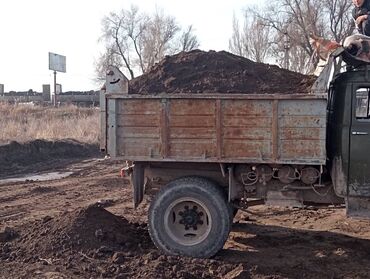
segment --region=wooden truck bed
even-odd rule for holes
[[[113,158],[135,161],[204,162],[286,163],[293,164],[325,164],[326,158],[325,142],[326,134],[326,95],[300,94],[283,95],[279,94],[268,95],[256,94],[171,94],[149,95],[105,94],[106,105],[102,112],[103,133],[107,137],[102,139],[102,147]]]

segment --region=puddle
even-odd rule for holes
[[[74,172],[68,171],[70,172],[53,172],[41,174],[28,175],[20,177],[9,178],[5,179],[0,179],[0,184],[10,183],[15,182],[36,181],[43,181],[61,179],[69,176]]]

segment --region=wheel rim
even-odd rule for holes
[[[183,198],[175,200],[173,203],[172,202],[165,212],[164,217],[164,223],[166,232],[171,238],[174,241],[181,245],[188,246],[199,244],[205,239],[206,239],[210,232],[212,224],[212,219],[208,209],[203,202],[194,198]]]

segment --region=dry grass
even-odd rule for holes
[[[73,139],[87,143],[98,143],[99,139],[99,110],[96,108],[82,108],[72,105],[65,106],[58,108],[34,106],[26,104],[15,104],[0,103],[0,145],[12,141],[24,142],[37,139],[57,140],[62,139]]]

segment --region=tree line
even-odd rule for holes
[[[354,27],[351,18],[351,1],[347,0],[272,0],[262,7],[249,7],[243,11],[243,17],[238,19],[234,14],[232,22],[232,30],[229,41],[229,51],[257,62],[266,63],[275,63],[282,67],[299,72],[306,73],[317,65],[318,60],[310,43],[310,34],[321,36],[339,42],[352,33]],[[102,32],[100,40],[104,45],[104,50],[96,61],[96,77],[99,82],[105,79],[105,72],[108,65],[116,65],[131,79],[149,70],[153,65],[161,60],[167,55],[199,48],[200,42],[192,25],[183,27],[178,24],[175,17],[168,15],[162,10],[157,8],[154,12],[150,14],[140,11],[138,7],[132,6],[128,9],[123,9],[118,12],[112,12],[102,19]]]

